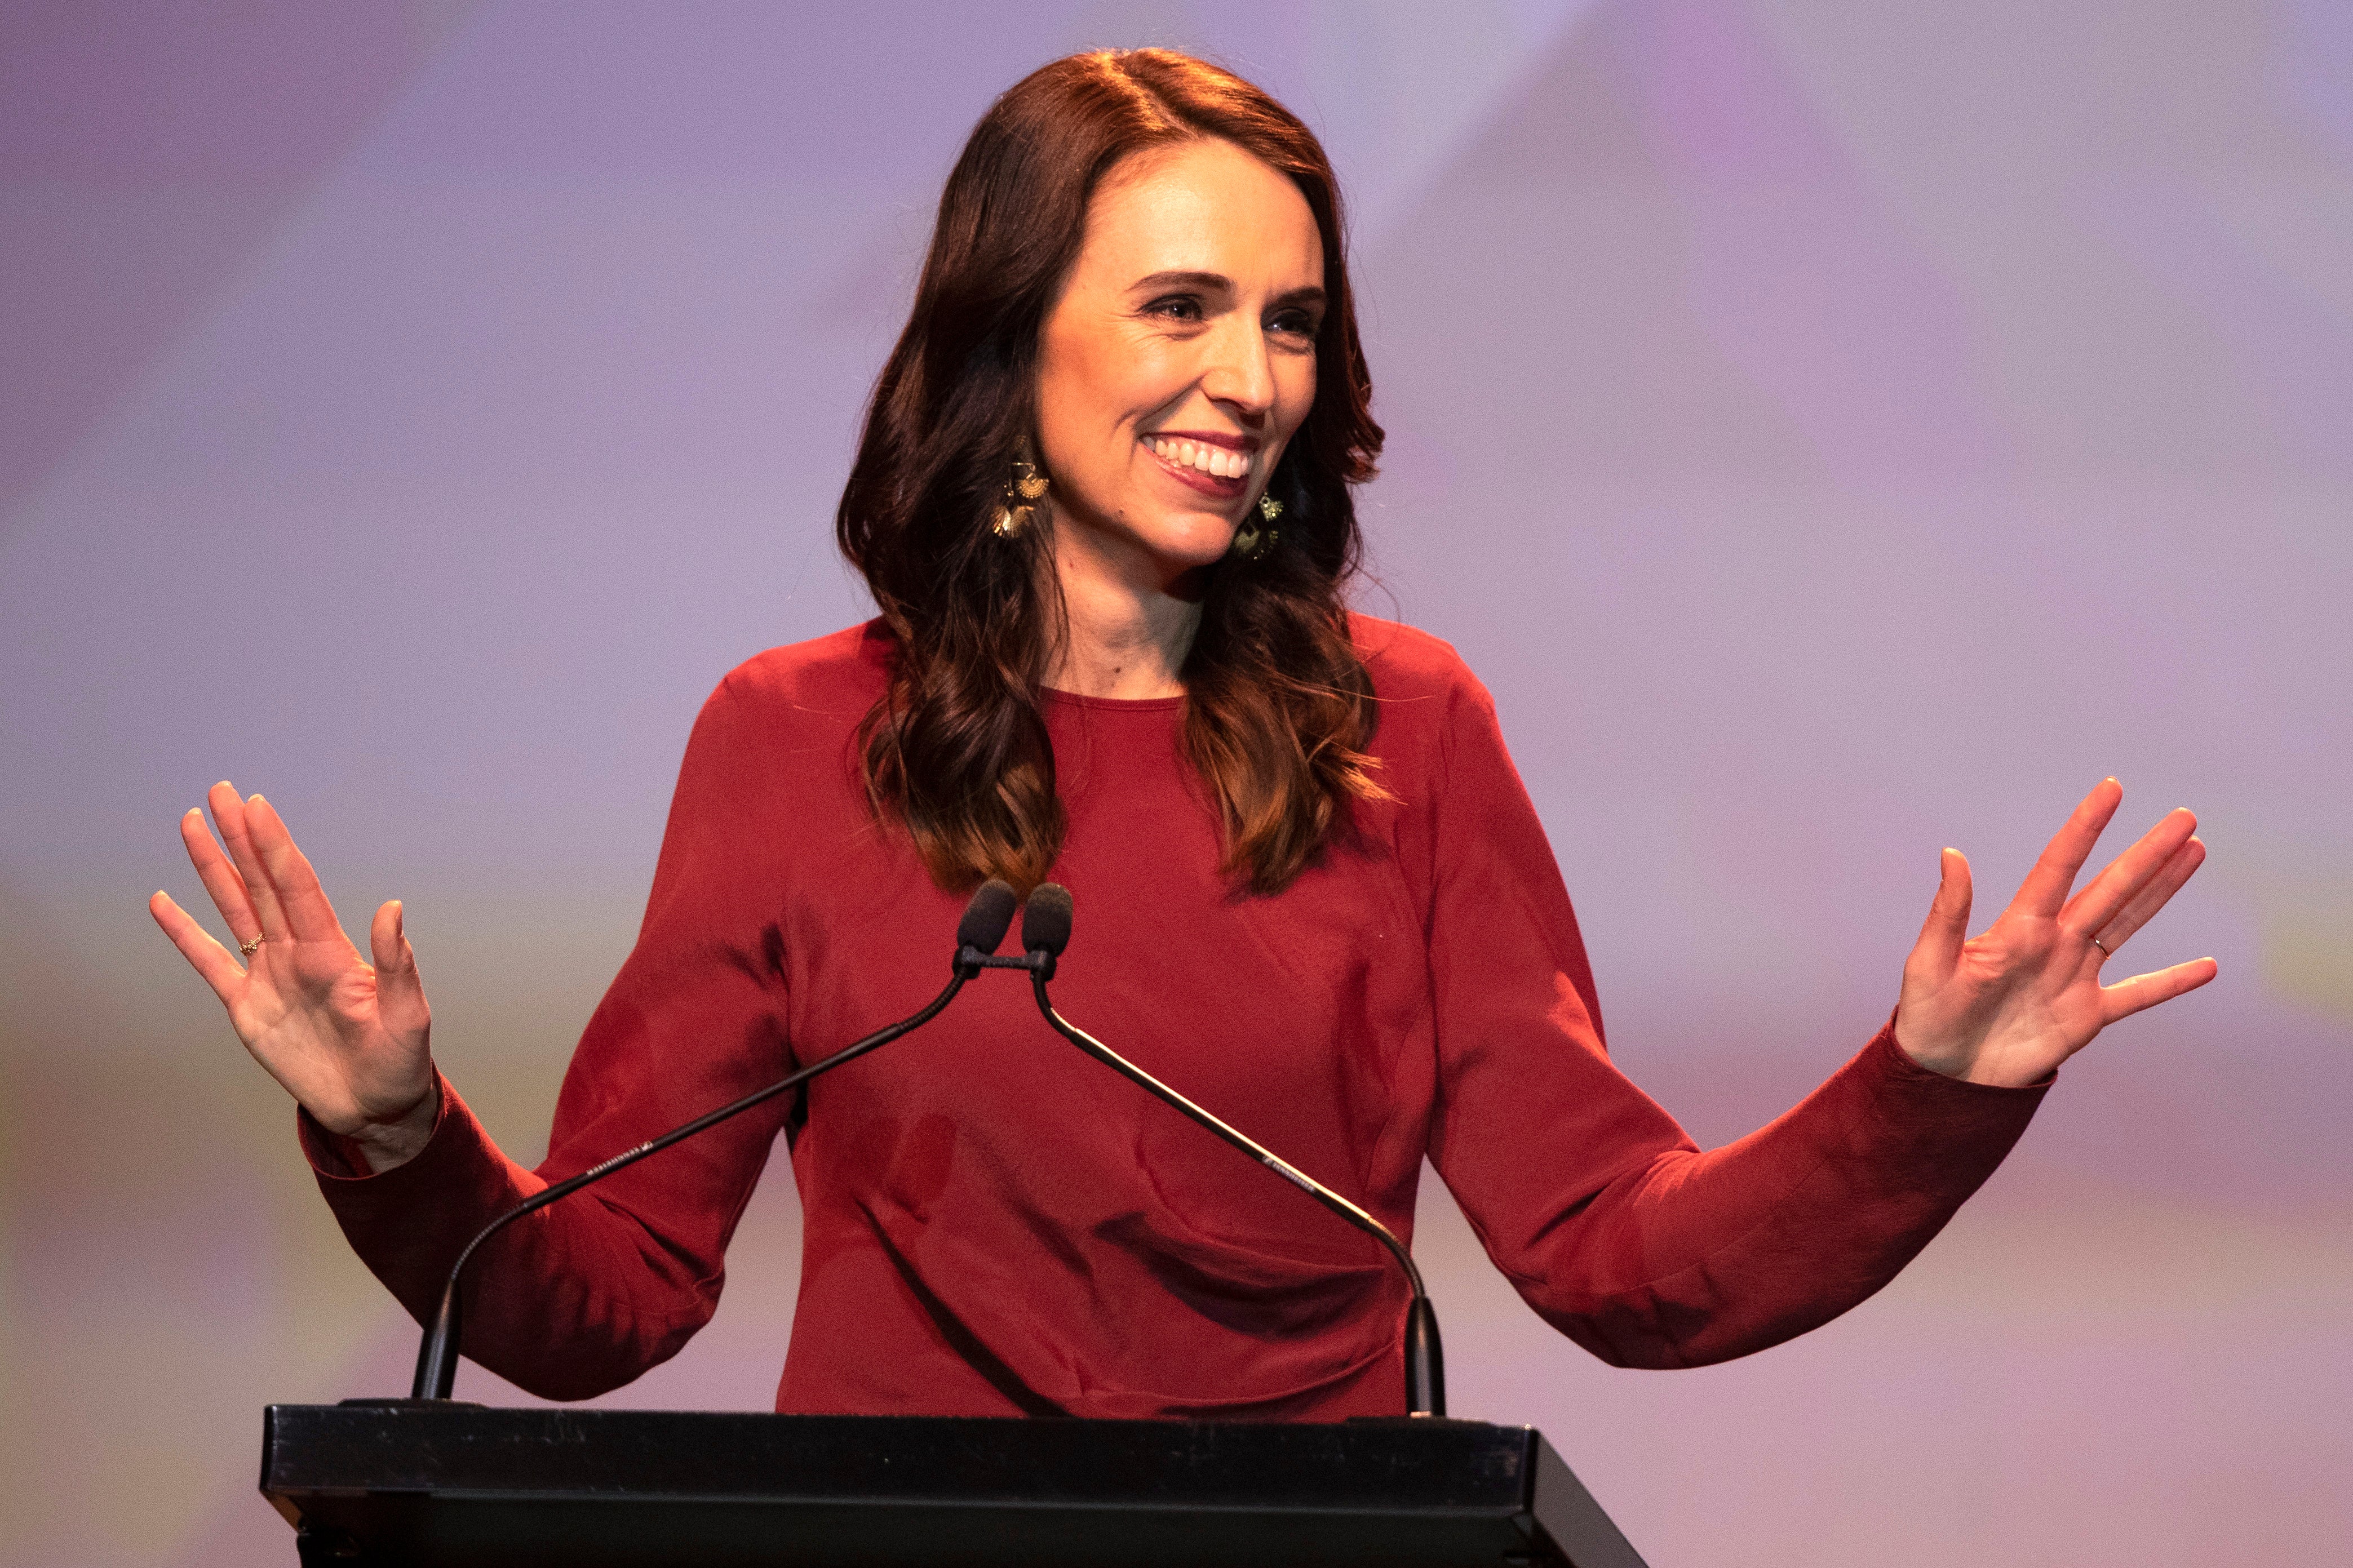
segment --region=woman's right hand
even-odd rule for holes
[[[239,946],[250,950],[244,964],[161,890],[150,900],[151,914],[224,1005],[241,1040],[257,1061],[326,1129],[356,1141],[374,1173],[392,1169],[423,1150],[439,1110],[428,1044],[430,1016],[396,900],[380,907],[371,925],[372,966],[345,936],[311,867],[272,807],[259,794],[244,801],[226,780],[210,790],[207,802],[227,854],[216,843],[200,810],[192,808],[181,821],[181,833],[196,871]]]

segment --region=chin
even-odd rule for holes
[[[1181,536],[1151,542],[1154,552],[1175,567],[1190,570],[1214,565],[1229,554],[1235,531],[1235,526],[1219,519],[1214,527],[1186,531]]]
[[[1237,527],[1233,521],[1218,514],[1187,511],[1152,518],[1124,531],[1146,551],[1176,570],[1190,570],[1213,564],[1227,554]]]

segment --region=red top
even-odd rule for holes
[[[1426,1154],[1500,1267],[1538,1313],[1611,1363],[1673,1367],[1740,1356],[1820,1325],[1885,1284],[2000,1163],[2042,1096],[1954,1081],[1913,1064],[1885,1029],[1795,1110],[1736,1144],[1705,1153],[1609,1062],[1577,925],[1540,825],[1503,745],[1490,699],[1447,644],[1362,616],[1355,631],[1382,705],[1372,750],[1395,802],[1356,808],[1357,835],[1275,898],[1238,897],[1220,875],[1218,822],[1177,750],[1182,702],[1048,698],[1047,716],[1071,830],[1054,875],[1074,892],[1077,920],[1052,994],[1065,1016],[1409,1237]],[[790,1152],[805,1210],[802,1281],[777,1405],[793,1412],[1255,1416],[1320,1420],[1400,1411],[1403,1280],[1373,1241],[1050,1031],[1018,973],[985,973],[928,1028],[812,1083]],[[962,900],[932,885],[905,836],[871,819],[854,770],[852,731],[883,688],[887,644],[871,626],[763,654],[726,677],[690,739],[640,937],[581,1039],[537,1173],[505,1160],[445,1079],[439,1125],[419,1156],[385,1174],[358,1177],[311,1124],[305,1136],[324,1192],[354,1247],[413,1314],[427,1311],[462,1241],[512,1203],[913,1012],[946,981]],[[557,1398],[598,1394],[676,1352],[714,1309],[724,1246],[790,1108],[780,1100],[660,1154],[507,1228],[470,1267],[464,1353],[529,1390]]]

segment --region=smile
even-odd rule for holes
[[[1179,471],[1181,477],[1198,477],[1230,481],[1247,479],[1255,465],[1255,453],[1227,448],[1206,441],[1146,436],[1141,439],[1162,460]]]

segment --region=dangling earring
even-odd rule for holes
[[[1246,559],[1255,559],[1272,547],[1279,540],[1279,531],[1271,526],[1283,511],[1283,503],[1270,495],[1261,497],[1257,509],[1261,521],[1248,521],[1236,531],[1229,553]]]
[[[1017,459],[1012,466],[1012,479],[1004,489],[992,523],[992,531],[998,538],[1012,539],[1033,521],[1037,502],[1046,495],[1050,482],[1033,462]]]

